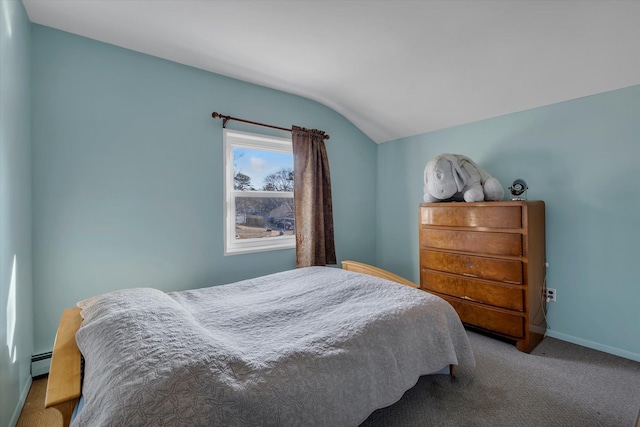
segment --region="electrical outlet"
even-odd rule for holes
[[[546,288],[544,291],[544,295],[546,298],[547,302],[556,302],[556,289],[552,288]]]

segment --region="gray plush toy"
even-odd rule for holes
[[[502,186],[498,180],[487,173],[469,158],[465,156],[456,154],[441,154],[428,161],[424,171],[424,202],[463,201],[467,202],[496,201],[502,200],[504,193]]]

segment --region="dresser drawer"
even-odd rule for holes
[[[439,273],[423,269],[421,272],[421,289],[438,292],[439,293],[487,304],[498,307],[520,311],[524,311],[524,292],[522,288],[505,285],[493,284],[464,277]]]
[[[522,284],[523,280],[523,268],[522,261],[491,258],[440,252],[425,250],[421,250],[420,255],[420,261],[421,269],[423,268],[479,278],[517,284]]]
[[[421,206],[420,211],[420,220],[423,225],[451,226],[456,227],[477,227],[518,229],[522,227],[522,215],[520,206],[474,206],[465,204],[463,209],[460,208],[460,204],[439,204],[436,206]]]
[[[445,296],[439,295],[453,306],[463,323],[475,326],[482,328],[515,338],[520,338],[524,337],[524,317],[517,314],[509,314],[490,307],[477,305],[469,303]]]
[[[420,231],[420,241],[424,247],[447,250],[473,252],[481,254],[515,256],[521,256],[523,252],[522,235],[518,233],[506,233],[463,231],[422,228]]]

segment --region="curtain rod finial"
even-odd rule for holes
[[[213,119],[223,119],[223,123],[222,127],[225,128],[228,121],[233,119],[232,117],[223,115],[217,112],[213,112],[212,115]]]

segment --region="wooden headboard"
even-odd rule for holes
[[[362,263],[354,261],[342,261],[342,268],[345,270],[351,271],[359,273],[371,275],[402,284],[415,288],[419,288],[420,286],[402,277],[390,272],[377,267]]]

